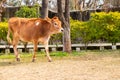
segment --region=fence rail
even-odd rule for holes
[[[120,49],[120,43],[116,43],[115,45],[112,45],[112,43],[91,43],[87,44],[72,44],[71,48],[72,46],[72,50],[81,51],[79,50],[88,49],[96,49],[101,50],[108,49],[117,50],[115,49]],[[0,45],[0,51],[3,50],[2,52],[9,53],[12,51],[10,50],[14,47],[12,45],[8,46],[10,45]],[[63,49],[63,45],[49,45],[50,52],[51,51],[62,51]],[[23,45],[18,45],[17,47],[19,52],[23,52],[23,49],[25,49],[25,46]],[[27,45],[26,48],[27,48],[29,52],[33,52],[33,45]],[[41,51],[44,51],[44,46],[42,45],[38,45],[38,49]]]

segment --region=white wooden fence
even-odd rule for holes
[[[78,51],[82,50],[86,48],[86,49],[93,48],[91,49],[96,49],[96,48],[100,50],[109,49],[115,50],[120,48],[120,43],[116,43],[115,45],[112,45],[112,43],[91,43],[86,45],[84,44],[72,44],[71,48],[72,46],[72,50],[74,50]],[[63,49],[63,45],[49,45],[50,52],[51,51],[59,51],[57,50],[62,51]],[[5,50],[2,52],[9,53],[10,53],[10,51],[13,47],[14,46],[4,45],[0,45],[0,49]],[[24,48],[24,45],[18,45],[17,47],[19,52],[22,52]],[[27,45],[27,48],[29,52],[33,52],[33,45]],[[42,45],[38,45],[38,49],[41,51],[44,51],[44,46]]]

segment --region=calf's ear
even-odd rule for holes
[[[57,18],[59,17],[55,16],[51,19],[59,19]]]
[[[51,21],[52,20],[48,17],[45,17],[45,20]]]

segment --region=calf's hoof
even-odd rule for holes
[[[48,62],[52,62],[52,59],[49,59]]]
[[[20,62],[20,58],[16,58],[16,61]]]
[[[34,58],[33,57],[32,62],[35,62],[36,59]]]

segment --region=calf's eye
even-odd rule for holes
[[[54,23],[55,27],[57,24],[58,23]]]

